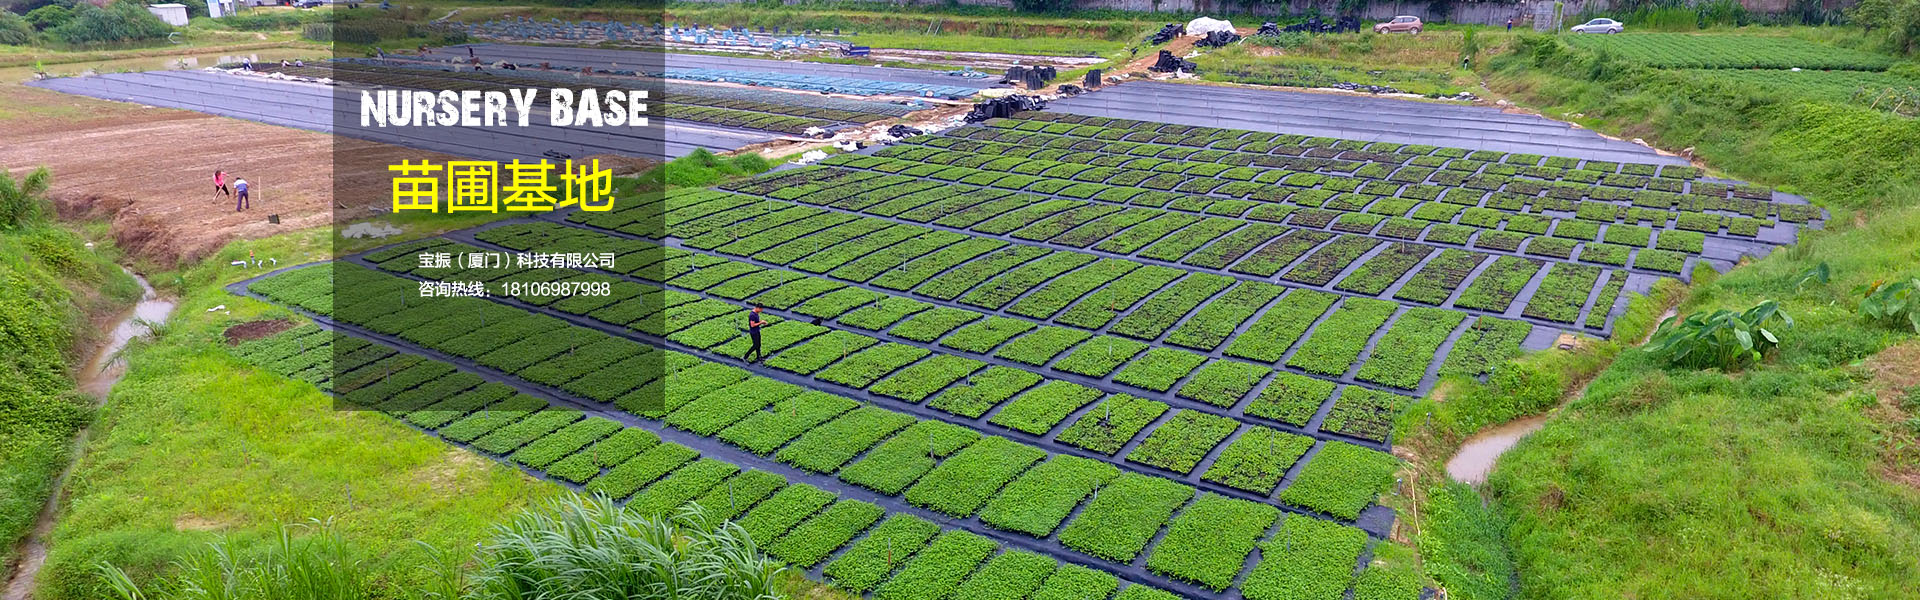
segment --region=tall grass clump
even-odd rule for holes
[[[176,562],[177,574],[144,590],[123,570],[105,562],[97,565],[101,575],[118,600],[220,599],[326,600],[357,600],[371,597],[367,572],[354,556],[351,547],[333,532],[330,522],[316,521],[308,525],[284,526],[276,543],[265,555],[247,559],[229,539],[218,540]],[[302,537],[292,535],[296,529],[313,529],[315,534]]]
[[[277,542],[263,553],[252,553],[225,537],[177,560],[172,575],[142,586],[119,567],[103,562],[95,567],[116,600],[209,600],[213,599],[356,600],[375,598],[409,598],[413,600],[536,600],[642,598],[705,600],[780,600],[778,585],[786,567],[762,555],[750,536],[735,522],[709,517],[699,505],[689,505],[670,515],[648,515],[626,508],[602,493],[590,497],[568,494],[498,525],[472,556],[459,549],[445,550],[420,542],[427,581],[397,593],[375,584],[382,578],[359,559],[361,551],[334,534],[331,521],[284,527]],[[297,530],[314,531],[311,535],[295,536]]]
[[[720,157],[704,149],[697,149],[691,153],[640,174],[641,189],[648,190],[662,189],[670,187],[705,187],[733,177],[758,174],[771,169],[773,165],[762,156],[751,152],[732,157]]]
[[[778,598],[776,585],[784,567],[760,554],[753,541],[737,523],[711,518],[697,505],[690,505],[669,516],[649,517],[621,506],[603,494],[588,497],[567,495],[499,527],[491,540],[482,544],[479,569],[460,588],[467,589],[462,597],[475,600],[525,600],[553,598],[694,598],[716,600],[770,600]]]

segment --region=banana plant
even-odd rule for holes
[[[1780,343],[1779,333],[1794,327],[1793,319],[1773,300],[1766,300],[1741,313],[1723,309],[1708,313],[1696,313],[1683,318],[1671,317],[1663,321],[1644,350],[1672,365],[1688,367],[1733,369],[1758,360]]]
[[[1888,284],[1878,284],[1862,290],[1865,295],[1860,305],[1860,312],[1869,319],[1877,322],[1890,323],[1896,326],[1911,326],[1916,333],[1920,333],[1920,277]]]

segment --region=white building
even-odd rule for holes
[[[207,4],[210,18],[219,18],[236,13],[236,0],[208,0]]]
[[[155,4],[146,6],[148,11],[167,24],[177,27],[182,27],[188,25],[188,11],[186,6],[181,4]]]

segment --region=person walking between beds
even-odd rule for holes
[[[762,357],[761,329],[766,324],[761,315],[761,308],[755,305],[748,314],[747,329],[751,342],[751,346],[747,355],[749,362],[758,362]]]
[[[213,177],[216,192],[223,196],[231,196],[232,194],[225,181],[226,175],[223,170],[216,170]]]
[[[249,196],[249,183],[243,178],[237,178],[233,187],[236,194],[236,212],[240,212],[250,207]]]

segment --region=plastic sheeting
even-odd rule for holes
[[[1213,19],[1206,17],[1200,17],[1186,23],[1185,30],[1187,35],[1205,35],[1218,31],[1233,32],[1234,28],[1230,21]]]

